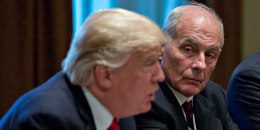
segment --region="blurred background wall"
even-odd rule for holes
[[[1,0],[0,5],[0,119],[3,116],[19,96],[43,83],[54,74],[60,70],[61,62],[66,55],[72,35],[72,6],[71,1],[64,2],[64,0]]]
[[[56,73],[61,70],[61,63],[68,50],[73,34],[88,15],[99,9],[104,8],[119,7],[131,10],[144,15],[150,18],[154,21],[161,27],[167,14],[175,7],[189,0],[66,0],[1,0],[0,9],[0,73],[0,119],[11,106],[21,95],[43,83]],[[222,19],[224,24],[225,32],[225,45],[217,65],[216,70],[210,79],[222,85],[224,89],[227,89],[227,85],[230,77],[235,67],[246,57],[260,50],[259,40],[260,18],[260,10],[258,6],[260,1],[256,0],[195,0],[209,6],[215,9]]]
[[[249,56],[256,52],[260,51],[260,7],[259,9],[260,1],[258,0],[242,0],[242,23],[241,25],[242,29],[242,43],[241,47],[242,57],[240,58],[244,59]]]

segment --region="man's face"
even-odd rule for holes
[[[220,28],[218,23],[214,17],[210,15],[201,15],[203,16],[195,15],[190,15],[187,17],[183,16],[182,21],[177,27],[178,33],[177,37],[173,41],[172,43],[166,45],[163,52],[162,66],[166,77],[166,81],[177,91],[183,94],[184,96],[189,97],[197,94],[203,90],[211,75],[214,70],[219,56],[221,51],[221,41],[222,37]]]
[[[163,81],[165,77],[162,70],[158,59],[161,48],[157,46],[152,46],[154,47],[150,47],[144,51],[135,51],[130,57],[126,63],[121,67],[113,70],[114,77],[113,86],[116,86],[118,104],[120,104],[120,111],[123,111],[123,115],[119,115],[122,117],[130,116],[149,111],[151,107],[151,101],[155,100],[155,93],[158,89],[158,82]]]

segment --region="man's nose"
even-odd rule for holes
[[[165,76],[159,62],[157,62],[155,67],[154,72],[153,81],[156,82],[161,82],[165,80]]]
[[[192,63],[192,68],[195,70],[201,71],[205,69],[206,68],[205,57],[204,53],[202,53],[198,55],[194,60],[193,65]]]

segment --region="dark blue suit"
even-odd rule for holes
[[[228,100],[230,113],[234,120],[242,130],[260,130],[260,52],[258,53],[253,55],[249,57],[236,67],[231,77],[229,84],[227,96]]]
[[[225,94],[221,86],[211,81],[209,81],[203,91],[198,94],[194,96],[193,103],[194,112],[196,123],[197,130],[238,130],[237,125],[233,121],[228,112],[226,98]],[[151,111],[145,114],[142,114],[135,117],[136,121],[137,129],[142,130],[187,130],[187,124],[181,108],[175,96],[165,82],[162,82],[159,89],[156,94],[156,100],[153,102]]]
[[[44,84],[29,92],[20,97],[7,113],[0,121],[0,130],[25,130],[32,129],[65,130],[96,130],[90,108],[81,88],[78,86],[73,86],[69,81],[66,75],[62,71],[54,76]],[[135,129],[135,123],[133,118],[127,118],[119,121],[121,129],[130,130]]]

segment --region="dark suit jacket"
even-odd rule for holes
[[[244,130],[260,130],[260,52],[258,53],[253,55],[249,57],[245,60],[239,65],[237,67],[234,71],[231,77],[229,84],[227,96],[228,101],[229,105],[229,110],[231,115],[240,128]]]
[[[43,130],[90,130],[96,130],[90,108],[81,88],[78,86],[72,86],[66,75],[62,71],[54,76],[52,78],[42,85],[20,97],[7,113],[0,121],[0,130],[28,130],[32,129]],[[127,118],[119,121],[121,128],[126,130],[128,129],[130,130],[135,129],[135,123],[133,117],[131,118]]]
[[[194,113],[196,121],[196,126],[198,130],[236,130],[237,128],[236,124],[232,120],[228,112],[227,107],[226,101],[225,94],[221,86],[209,81],[203,91],[195,96],[193,100]],[[152,107],[151,111],[145,114],[142,114],[135,117],[136,121],[137,129],[144,130],[158,130],[156,129],[165,130],[187,130],[187,126],[186,121],[180,106],[176,98],[172,92],[167,86],[165,82],[162,82],[159,89],[156,94],[156,100],[152,103]]]

